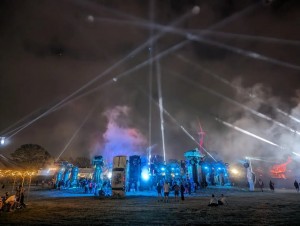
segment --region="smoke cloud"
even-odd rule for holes
[[[107,118],[108,121],[107,125],[107,129],[103,135],[103,139],[104,143],[103,148],[100,152],[108,163],[111,163],[114,156],[120,155],[124,155],[128,156],[133,155],[146,155],[146,147],[147,142],[143,134],[136,128],[130,127],[128,124],[128,119],[130,112],[130,108],[126,106],[117,106],[104,112],[104,114]]]

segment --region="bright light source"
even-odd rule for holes
[[[107,175],[107,176],[110,180],[112,176],[112,172],[108,172]]]
[[[194,6],[192,10],[192,13],[196,15],[199,14],[200,10],[200,7],[198,6]]]
[[[207,165],[206,167],[205,165],[204,169],[208,169]]]
[[[292,152],[293,154],[300,157],[300,154],[295,152]]]
[[[142,174],[142,178],[144,181],[148,181],[149,179],[149,173],[145,171],[143,171]]]
[[[236,175],[240,172],[236,169],[234,168],[230,170],[232,171],[231,172]]]
[[[88,22],[92,22],[90,23],[94,22],[94,16],[90,15],[88,15],[87,18]]]
[[[219,170],[221,170],[220,166],[218,169]]]
[[[163,171],[166,169],[163,167],[160,169]]]
[[[2,146],[3,145],[5,144],[5,137],[1,137],[1,142],[0,140]]]

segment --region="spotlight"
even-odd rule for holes
[[[5,144],[5,137],[1,137],[1,142],[0,140],[2,146],[3,145]]]
[[[92,15],[88,15],[87,18],[88,22],[92,22],[90,23],[94,22],[94,17]]]
[[[195,15],[199,14],[200,10],[200,7],[198,6],[194,6],[192,10],[192,13]]]
[[[149,179],[149,173],[145,171],[143,171],[142,174],[142,178],[144,181],[148,181]]]
[[[231,168],[231,172],[236,175],[239,173],[237,169],[233,168],[232,170]]]
[[[110,180],[112,176],[112,172],[108,172],[107,176]]]

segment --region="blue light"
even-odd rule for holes
[[[218,169],[219,170],[221,170],[220,166]]]
[[[163,171],[166,169],[163,167],[160,169]]]
[[[171,170],[174,170],[174,168],[171,168]]]
[[[204,169],[208,169],[207,165],[206,167],[205,165]]]
[[[142,173],[142,178],[144,181],[148,181],[149,179],[149,173],[145,171],[143,172]]]

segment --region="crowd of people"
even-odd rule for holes
[[[175,202],[179,202],[179,193],[180,195],[181,202],[185,200],[185,194],[191,194],[183,182],[177,183],[179,182],[175,182],[172,187],[167,181],[161,182],[163,181],[159,181],[157,184],[156,189],[157,190],[158,202],[163,202],[168,203],[169,201],[170,192],[173,191],[174,193],[174,200]],[[212,196],[209,202],[208,206],[228,205],[227,199],[225,197],[222,193],[219,199],[216,198],[214,194],[212,194]]]
[[[187,194],[191,195],[192,191],[192,186],[190,182],[186,182],[182,181],[181,182],[175,181],[171,181],[171,183],[170,183],[166,181],[159,181],[156,186],[156,190],[158,195],[158,201],[169,202],[169,196],[171,191],[174,191],[175,202],[178,202],[179,200],[179,195],[180,193],[180,198],[183,202],[184,200],[184,195]]]
[[[16,210],[16,209],[25,208],[26,206],[25,202],[24,204],[25,191],[24,187],[21,185],[20,185],[16,187],[15,193],[11,194],[8,193],[10,192],[5,192],[5,193],[0,199],[0,211],[6,211],[10,212]]]

